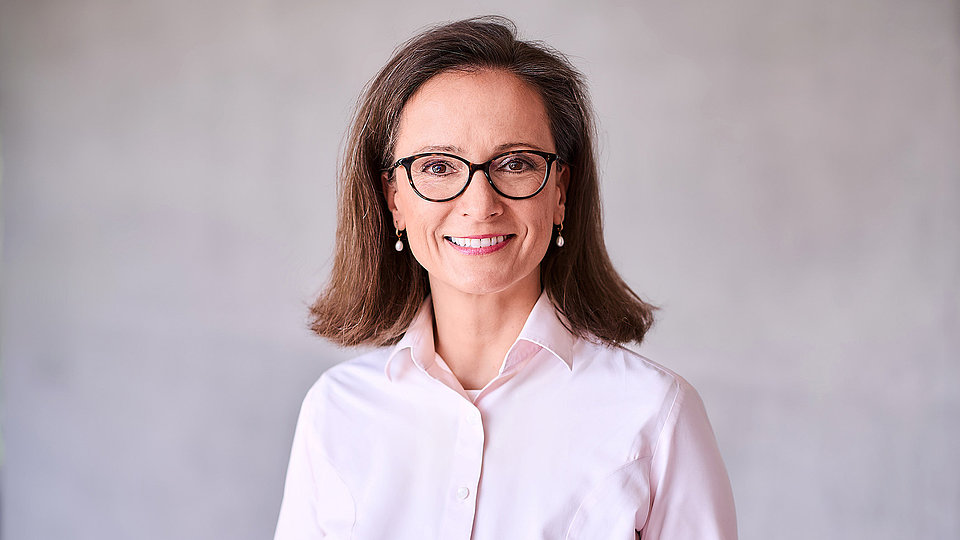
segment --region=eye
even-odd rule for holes
[[[500,165],[500,169],[508,172],[519,173],[528,171],[534,166],[522,156],[513,156],[508,158]]]
[[[445,159],[437,157],[427,157],[415,162],[415,171],[421,174],[438,177],[445,176],[456,173],[457,169],[456,165]]]

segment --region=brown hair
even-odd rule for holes
[[[603,241],[601,206],[593,137],[595,129],[584,79],[562,54],[540,43],[519,41],[514,23],[501,17],[477,17],[432,28],[404,43],[366,88],[351,128],[339,178],[338,221],[335,256],[329,284],[310,309],[312,331],[342,346],[393,344],[399,340],[429,292],[428,274],[407,250],[398,253],[392,248],[396,239],[381,184],[381,170],[393,161],[393,142],[404,104],[426,80],[449,70],[501,69],[512,73],[538,91],[546,107],[557,152],[570,168],[563,233],[565,243],[562,248],[550,247],[540,266],[541,282],[553,304],[566,316],[575,335],[610,344],[641,341],[653,322],[653,308],[632,291],[613,268]]]

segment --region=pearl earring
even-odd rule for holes
[[[563,225],[562,221],[559,225],[559,228],[557,234],[556,240],[555,242],[557,247],[563,247],[564,244],[564,240],[562,236]]]
[[[401,252],[404,248],[404,246],[401,237],[402,237],[402,233],[403,232],[398,229],[396,229],[397,238],[398,238],[396,243],[394,247],[397,252]]]

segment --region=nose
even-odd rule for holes
[[[457,198],[458,208],[463,216],[468,216],[480,220],[485,220],[503,213],[503,199],[491,186],[482,170],[475,170],[466,190]]]

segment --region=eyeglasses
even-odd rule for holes
[[[497,155],[487,162],[474,164],[461,157],[446,153],[429,153],[417,154],[400,159],[383,172],[390,172],[402,165],[406,170],[411,187],[423,199],[433,202],[444,202],[452,200],[459,196],[466,190],[476,171],[482,170],[493,189],[503,197],[516,200],[533,197],[541,191],[547,182],[552,164],[560,161],[557,154],[531,150],[516,150]]]

